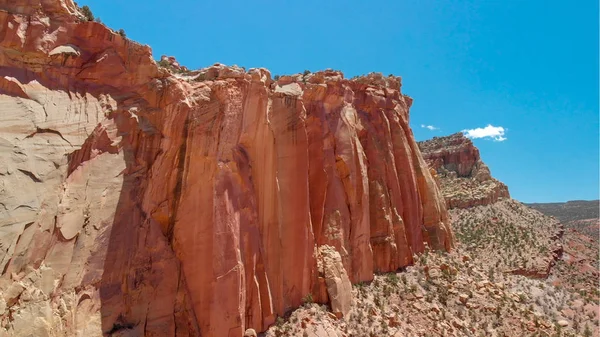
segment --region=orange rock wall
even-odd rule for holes
[[[425,243],[436,250],[452,248],[450,226],[443,198],[422,157],[408,125],[408,110],[413,100],[400,93],[400,79],[373,74],[354,80],[344,79],[340,72],[326,71],[305,76],[285,77],[274,83],[266,69],[242,70],[218,65],[210,67],[211,80],[198,81],[169,73],[155,64],[149,48],[125,39],[96,22],[78,22],[72,1],[37,1],[0,1],[0,35],[1,99],[36,101],[51,115],[35,127],[70,140],[64,158],[55,160],[55,179],[37,178],[47,191],[37,196],[46,202],[44,213],[31,213],[31,223],[11,241],[19,255],[5,263],[0,290],[18,281],[33,289],[43,289],[40,301],[53,308],[68,294],[68,314],[54,323],[70,336],[92,324],[84,318],[100,311],[97,335],[128,329],[150,336],[241,336],[246,328],[265,329],[287,311],[302,304],[302,298],[311,292],[318,301],[328,301],[325,282],[317,267],[316,254],[318,246],[329,245],[339,251],[344,269],[352,282],[371,280],[374,272],[387,272],[412,263],[412,254],[423,251]],[[71,275],[68,282],[43,287],[45,277],[30,278],[29,271],[51,265],[56,279]],[[1,317],[10,325],[10,305]],[[91,110],[97,114],[98,122],[88,121]],[[48,110],[48,102],[58,102],[56,110]],[[101,215],[90,214],[89,209],[102,209]],[[78,117],[65,127],[74,110]],[[106,165],[106,158],[122,163]],[[18,129],[7,129],[10,134],[21,134]],[[59,204],[50,194],[61,196]],[[39,103],[40,91],[46,99]]]

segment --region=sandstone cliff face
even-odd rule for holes
[[[457,133],[446,137],[436,137],[427,141],[419,142],[419,146],[422,152],[424,159],[442,181],[441,188],[443,194],[449,208],[466,208],[481,205],[488,205],[502,199],[509,199],[510,195],[507,186],[501,182],[491,177],[489,168],[481,160],[479,151],[468,138],[461,133]]]
[[[294,336],[320,337],[325,336],[467,336],[482,332],[485,336],[564,335],[593,334],[593,328],[582,328],[587,325],[593,326],[598,317],[598,245],[592,240],[571,230],[563,233],[563,227],[556,218],[547,216],[515,200],[505,197],[472,198],[486,192],[491,183],[500,184],[489,176],[489,171],[480,160],[477,148],[459,133],[420,144],[434,174],[440,173],[438,180],[443,190],[450,193],[459,188],[463,194],[448,194],[454,199],[464,196],[464,206],[475,201],[482,204],[449,209],[456,242],[451,253],[429,251],[423,254],[404,270],[376,276],[372,282],[355,286],[350,299],[337,297],[331,301],[333,311],[344,312],[344,302],[351,301],[350,309],[342,320],[316,304],[304,305],[292,312],[287,320],[268,329],[265,337]],[[339,255],[326,245],[319,247],[321,266],[329,266],[328,294],[337,294],[348,284],[339,271]],[[581,215],[580,212],[573,212],[570,216]]]
[[[347,81],[340,72],[326,71],[304,76],[287,76],[274,83],[266,69],[245,70],[217,65],[200,71],[177,75],[155,65],[149,48],[126,39],[101,24],[79,21],[76,5],[70,0],[16,1],[0,0],[0,207],[0,271],[0,336],[89,336],[112,335],[183,336],[241,336],[247,327],[264,330],[280,315],[300,305],[308,293],[320,302],[328,302],[331,289],[342,314],[348,303],[340,294],[352,282],[371,280],[374,272],[390,271],[412,263],[412,254],[423,251],[425,243],[435,249],[451,249],[453,241],[445,203],[407,124],[411,99],[400,92],[400,78],[373,75]],[[319,267],[319,248],[326,246],[332,261],[329,271]]]

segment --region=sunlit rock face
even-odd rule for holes
[[[449,208],[468,208],[480,205],[488,205],[503,199],[510,199],[508,188],[505,184],[493,178],[487,165],[481,160],[479,150],[473,144],[471,140],[466,138],[461,132],[443,137],[435,137],[430,140],[419,142],[419,146],[425,160],[434,171],[437,176],[441,181],[441,190]]]
[[[373,74],[348,81],[336,70],[271,79],[269,71],[216,65],[199,71],[174,72],[156,65],[149,48],[130,41],[99,23],[83,21],[72,0],[14,1],[0,0],[0,272],[0,336],[90,336],[115,335],[179,336],[242,336],[247,327],[263,331],[280,315],[300,305],[309,293],[317,302],[329,302],[329,291],[335,290],[335,303],[342,315],[347,306],[348,283],[371,280],[375,272],[390,271],[412,263],[413,253],[422,252],[426,244],[431,248],[449,250],[453,245],[450,225],[443,198],[408,127],[408,110],[413,100],[400,93],[400,78]]]

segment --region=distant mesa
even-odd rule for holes
[[[490,204],[502,199],[509,199],[510,195],[506,185],[492,177],[488,166],[481,161],[479,150],[473,145],[472,141],[459,132],[445,137],[435,137],[431,140],[423,141],[418,143],[424,159],[436,173],[441,182],[441,190],[449,208],[464,208]]]
[[[555,217],[563,223],[566,227],[583,234],[596,241],[598,241],[600,234],[600,218],[599,214],[600,206],[600,200],[571,200],[573,201],[550,203],[529,203],[526,205],[549,216]]]

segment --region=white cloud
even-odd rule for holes
[[[496,141],[502,141],[506,140],[505,133],[506,129],[500,126],[493,126],[489,124],[483,128],[467,129],[462,131],[466,137],[474,139],[479,138],[483,138],[492,139]]]
[[[440,129],[432,125],[427,125],[421,124],[422,129],[423,128],[426,128],[432,131],[435,130],[436,130]]]

